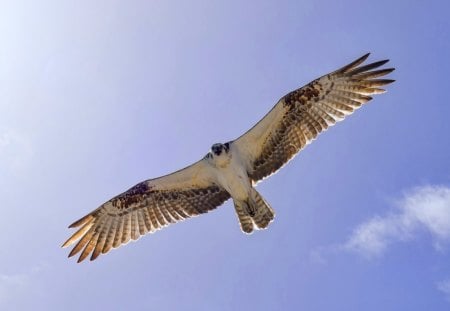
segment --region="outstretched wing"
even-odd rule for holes
[[[367,54],[338,70],[316,79],[305,86],[290,93],[281,98],[271,111],[250,130],[233,142],[239,151],[247,161],[246,165],[249,176],[255,182],[277,171],[303,148],[312,141],[323,131],[337,122],[342,120],[371,99],[370,95],[383,93],[385,91],[378,87],[394,82],[393,80],[377,78],[392,72],[395,68],[381,69],[376,69],[389,61],[387,60],[380,61],[359,67],[367,58],[370,54]]]
[[[63,247],[69,246],[79,240],[68,256],[70,257],[82,251],[78,261],[84,260],[92,251],[91,260],[95,259],[99,256],[130,241],[130,239],[135,240],[147,233],[151,233],[168,225],[195,216],[205,213],[223,204],[230,196],[226,190],[216,184],[205,158],[188,167],[166,176],[141,182],[125,192],[108,201],[95,210],[69,226],[70,228],[81,227],[78,231],[71,236],[63,245]]]

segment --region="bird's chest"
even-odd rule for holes
[[[247,173],[243,165],[242,166],[239,162],[232,159],[228,165],[223,167],[217,167],[217,171],[218,179],[219,183],[228,191],[233,198],[243,200],[247,199],[251,187]]]

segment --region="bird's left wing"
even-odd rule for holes
[[[377,79],[395,70],[393,68],[381,69],[376,69],[385,64],[387,60],[375,62],[367,65],[360,66],[370,54],[366,54],[353,62],[333,72],[321,77],[298,89],[282,97],[269,113],[252,128],[232,143],[239,151],[246,164],[248,175],[255,183],[277,171],[303,148],[312,141],[322,132],[359,108],[365,103],[372,99],[371,95],[383,93],[385,90],[378,88],[394,81],[387,79]]]
[[[221,186],[217,185],[206,159],[202,159],[194,164],[171,174],[139,183],[125,192],[111,199],[92,212],[72,224],[70,228],[81,227],[63,245],[63,247],[69,246],[79,240],[70,253],[69,258],[82,250],[78,262],[82,261],[92,252],[90,259],[94,260],[100,255],[138,238],[147,233],[151,233],[168,225],[195,216],[205,213],[223,204],[231,196]]]

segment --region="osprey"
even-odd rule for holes
[[[152,233],[170,224],[211,211],[221,205],[231,197],[242,231],[250,235],[255,229],[266,229],[274,218],[275,212],[254,187],[257,182],[276,172],[322,132],[356,110],[371,99],[370,95],[383,93],[381,86],[394,82],[394,80],[379,78],[393,71],[395,68],[377,69],[389,61],[385,60],[365,65],[361,65],[370,55],[366,55],[333,72],[319,78],[281,98],[268,114],[247,132],[234,141],[214,144],[208,154],[199,161],[185,168],[165,176],[144,181],[108,201],[87,215],[70,225],[69,228],[81,227],[62,246],[66,247],[79,240],[68,256],[70,257],[82,251],[78,261],[82,261],[91,253],[91,260],[147,233]]]

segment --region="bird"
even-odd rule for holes
[[[68,227],[78,229],[61,247],[66,247],[76,243],[70,252],[69,258],[81,252],[77,262],[81,262],[91,254],[90,260],[95,260],[98,256],[138,238],[148,233],[152,233],[171,224],[212,211],[231,198],[242,231],[247,234],[260,229],[266,229],[275,218],[275,211],[255,188],[257,183],[273,174],[285,165],[320,134],[336,123],[341,121],[372,99],[372,95],[385,93],[381,87],[396,81],[383,77],[392,72],[395,68],[381,68],[390,60],[384,60],[365,64],[370,52],[343,67],[325,75],[283,96],[265,116],[248,131],[233,141],[213,144],[209,151],[202,159],[187,167],[167,175],[141,182],[106,202]]]

